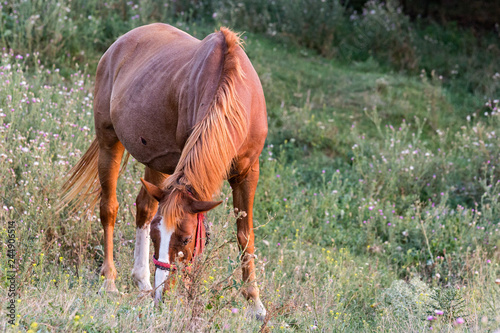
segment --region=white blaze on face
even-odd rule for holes
[[[163,263],[170,263],[169,258],[169,247],[171,238],[174,232],[174,229],[168,230],[167,229],[162,218],[159,224],[158,228],[160,232],[160,241],[159,256],[157,260]],[[156,268],[155,275],[155,301],[159,302],[161,299],[164,287],[164,285],[160,285],[166,280],[169,274],[169,271]]]

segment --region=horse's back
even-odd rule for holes
[[[96,101],[95,114],[96,130],[102,129],[104,134],[107,128],[112,128],[117,137],[133,157],[143,163],[165,172],[173,170],[182,150],[175,140],[178,120],[178,101],[176,97],[180,88],[176,77],[184,68],[199,40],[175,28],[165,24],[154,24],[137,28],[122,36],[109,48],[100,61],[97,72],[95,97]],[[106,141],[105,134],[101,141]]]
[[[137,28],[122,36],[109,48],[100,61],[97,72],[94,108],[97,135],[101,144],[118,139],[132,156],[142,163],[160,172],[169,173],[173,172],[192,128],[204,115],[215,96],[218,87],[227,46],[224,36],[221,32],[211,34],[201,41],[180,30],[165,24],[153,24]],[[247,105],[249,124],[249,136],[243,143],[239,152],[254,161],[260,152],[267,132],[267,123],[263,93],[258,77],[243,50],[239,49],[238,54],[246,77],[239,83],[242,102]]]

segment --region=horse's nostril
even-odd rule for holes
[[[143,138],[142,137],[140,138],[143,145],[146,145],[147,143],[147,141]]]

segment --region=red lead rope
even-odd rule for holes
[[[205,227],[203,223],[204,218],[204,214],[197,214],[198,220],[196,233],[195,240],[195,245],[193,255],[191,262],[192,262],[196,254],[201,255],[204,249],[205,244],[204,239],[206,235]],[[161,262],[155,258],[155,256],[153,253],[153,262],[158,269],[170,271],[177,271],[176,265],[167,263]]]

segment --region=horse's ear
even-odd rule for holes
[[[190,211],[195,214],[209,211],[222,203],[222,201],[203,201],[193,200],[189,205]]]
[[[164,191],[155,185],[147,181],[142,178],[140,178],[141,182],[142,182],[143,186],[147,193],[159,202],[162,200],[165,195],[165,191]]]

